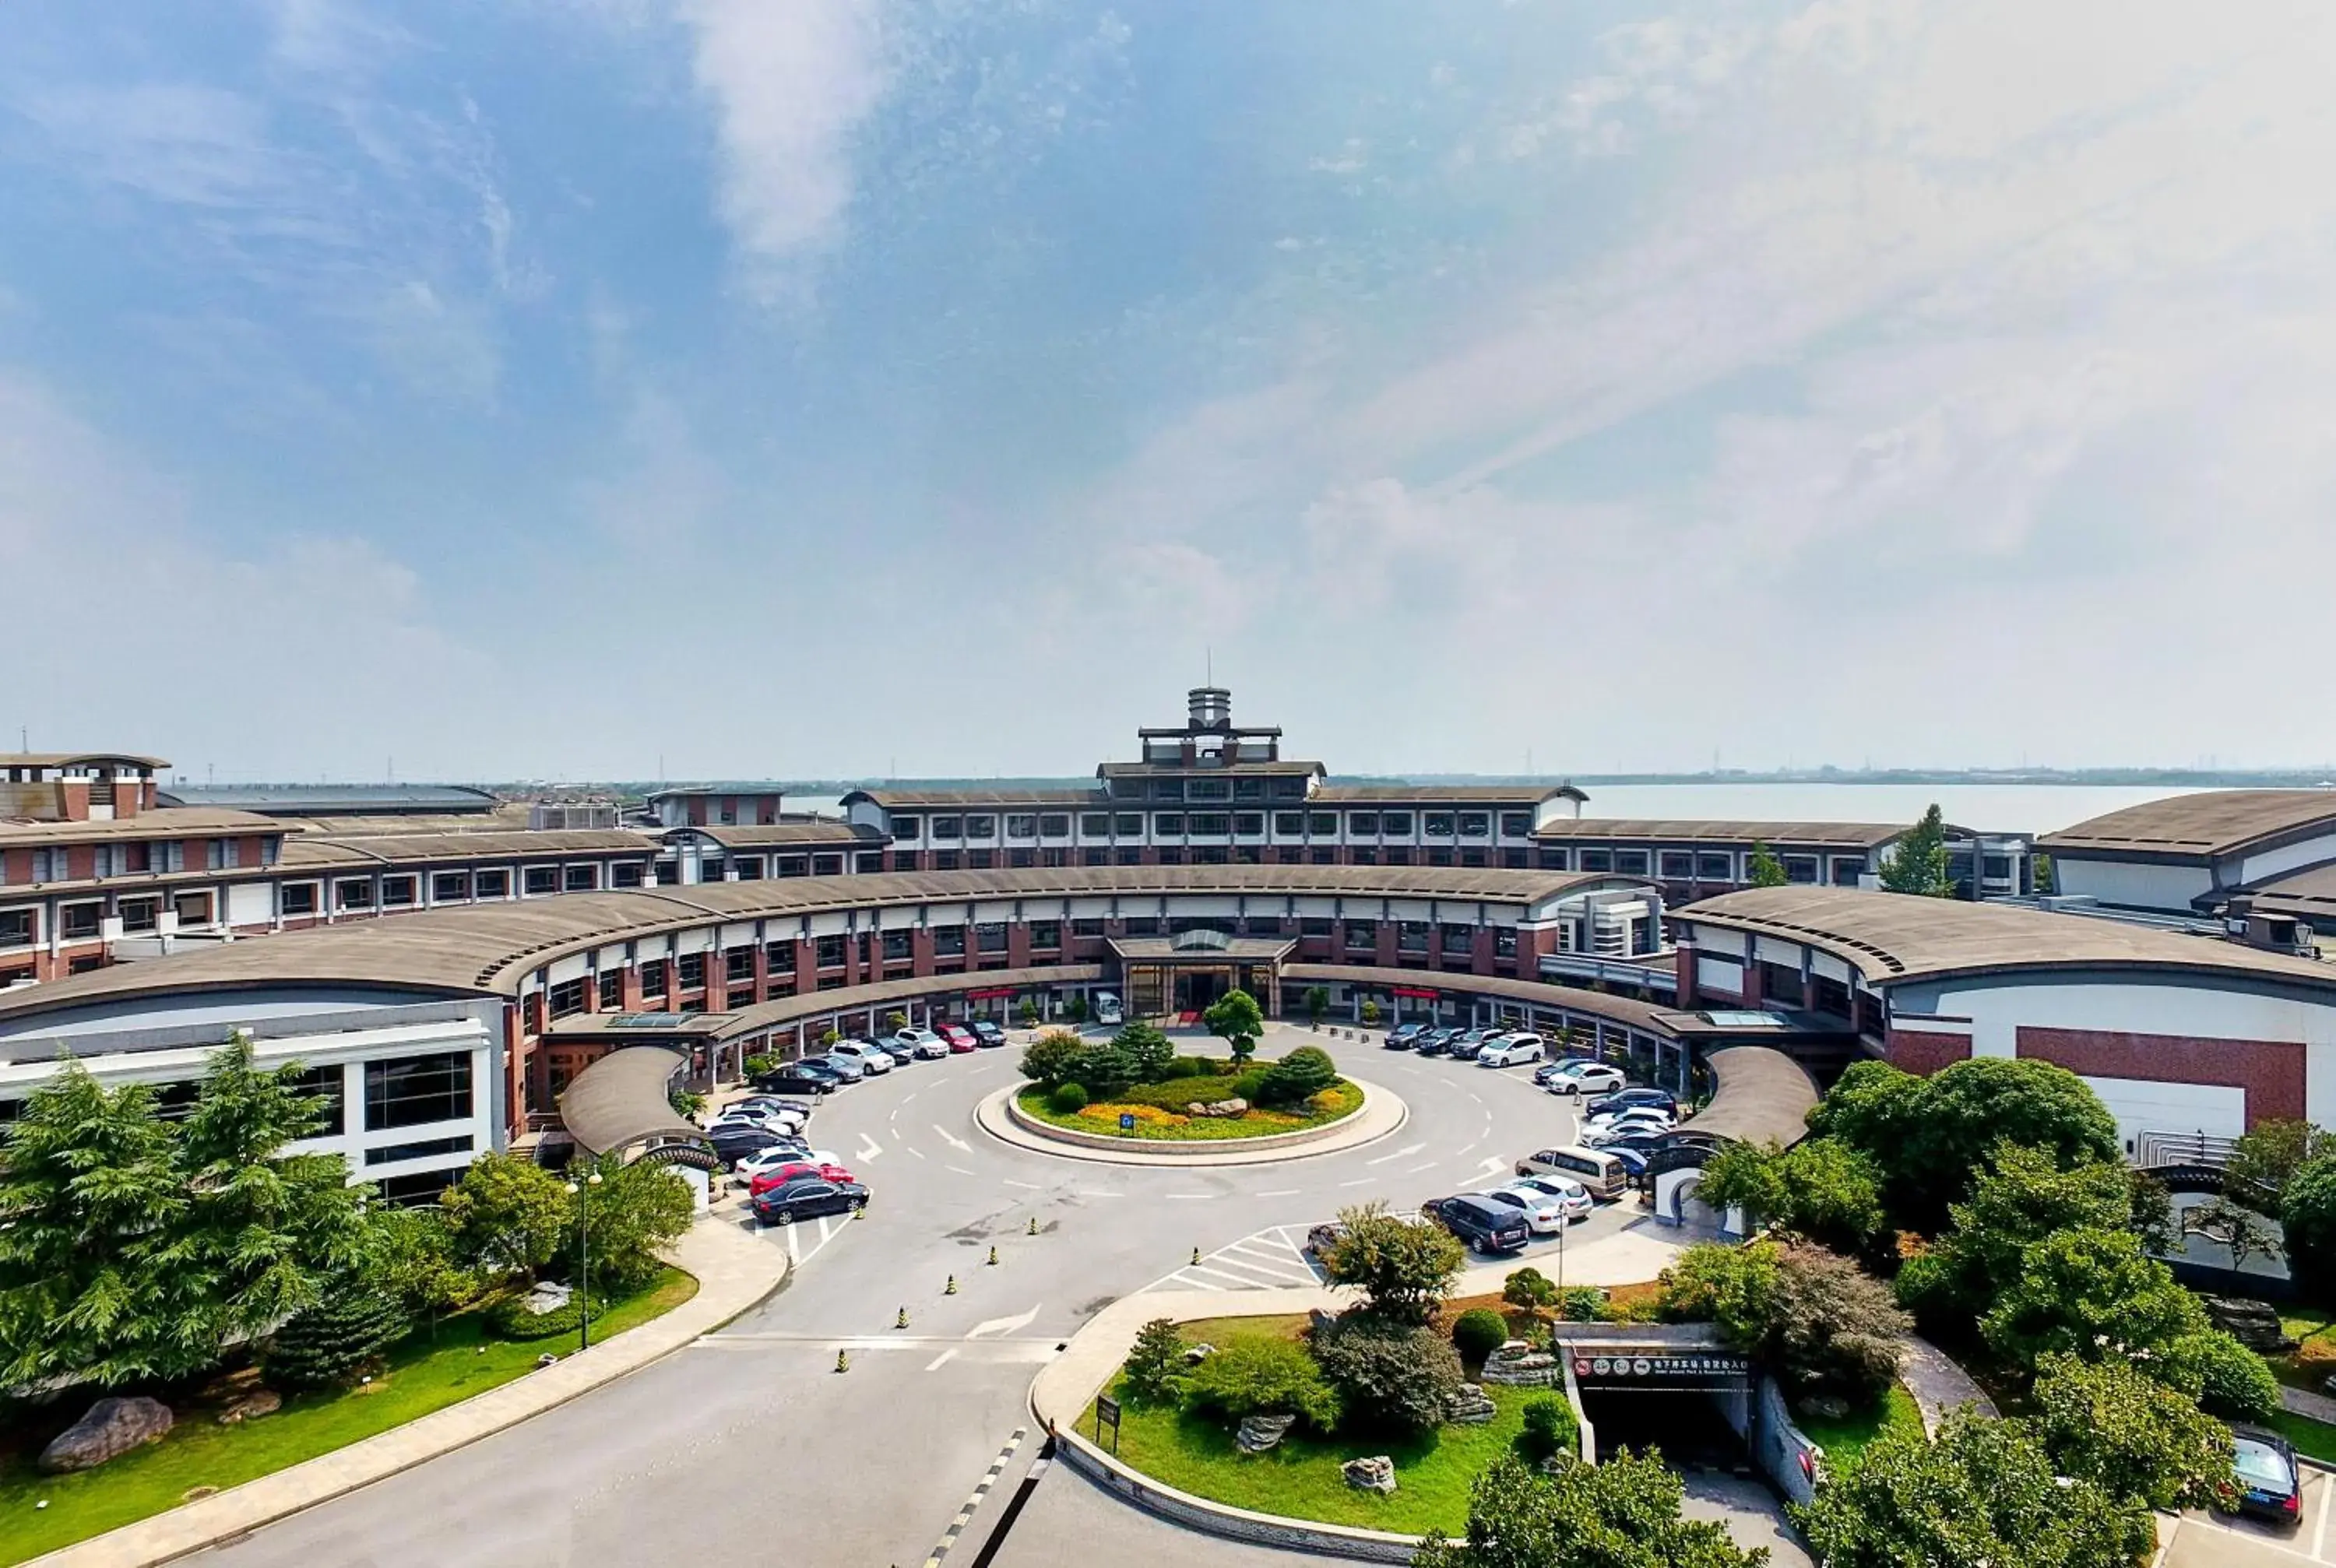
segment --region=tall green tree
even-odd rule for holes
[[[1979,1324],[1983,1339],[2000,1357],[2030,1369],[2048,1353],[2070,1353],[2088,1359],[2159,1355],[2183,1337],[2208,1332],[2212,1327],[2197,1298],[2180,1286],[2166,1265],[2143,1254],[2136,1238],[2126,1231],[2086,1228],[2057,1231],[2024,1249],[2019,1278],[1996,1299]]]
[[[1465,1537],[1457,1543],[1432,1531],[1412,1560],[1413,1568],[1758,1568],[1769,1561],[1768,1548],[1739,1549],[1722,1524],[1683,1518],[1684,1481],[1655,1455],[1635,1456],[1626,1447],[1597,1465],[1566,1464],[1546,1478],[1509,1456],[1497,1460],[1473,1483]]]
[[[1329,1283],[1360,1291],[1363,1311],[1388,1322],[1415,1327],[1429,1322],[1456,1283],[1466,1260],[1460,1241],[1440,1226],[1396,1217],[1379,1202],[1343,1209],[1338,1218],[1345,1232],[1317,1257]]]
[[[2095,1363],[2057,1353],[2041,1359],[2033,1391],[2037,1412],[2030,1425],[2060,1474],[2097,1484],[2114,1497],[2137,1499],[2156,1511],[2211,1507],[2234,1483],[2231,1432],[2221,1421],[2201,1412],[2193,1399],[2146,1377],[2126,1361]]]
[[[2297,1119],[2267,1119],[2252,1126],[2234,1143],[2224,1172],[2231,1185],[2251,1193],[2257,1188],[2268,1195],[2273,1211],[2295,1175],[2312,1160],[2336,1154],[2336,1136],[2307,1121]]]
[[[2297,1287],[2308,1300],[2323,1303],[2336,1301],[2336,1155],[2323,1154],[2307,1160],[2296,1169],[2282,1193],[2280,1218],[2285,1252]]]
[[[1319,985],[1307,988],[1302,996],[1302,1005],[1310,1024],[1319,1027],[1329,1006],[1329,994],[1327,988]]]
[[[2072,1229],[2112,1231],[2124,1224],[2128,1207],[2128,1183],[2122,1165],[2095,1161],[2064,1170],[2047,1151],[2006,1143],[1997,1147],[1968,1201],[1949,1206],[1952,1225],[1924,1255],[1909,1261],[1898,1276],[1900,1299],[1933,1323],[1966,1325],[2019,1281],[2028,1247],[2057,1232]]]
[[[1949,873],[1949,858],[1941,808],[1935,802],[1884,857],[1878,871],[1882,888],[1889,892],[1952,899],[1956,892]]]
[[[1077,1033],[1065,1029],[1050,1029],[1040,1034],[1025,1047],[1019,1067],[1024,1076],[1050,1090],[1076,1080],[1087,1050],[1087,1044]]]
[[[647,1284],[665,1265],[663,1253],[687,1231],[695,1216],[695,1198],[686,1180],[667,1167],[639,1161],[628,1163],[613,1154],[603,1154],[596,1163],[571,1167],[569,1180],[581,1188],[593,1170],[602,1176],[602,1183],[587,1193],[579,1190],[575,1199],[587,1240],[592,1288],[623,1291]],[[573,1223],[567,1234],[577,1233]]]
[[[232,1339],[256,1338],[321,1300],[326,1281],[357,1266],[365,1250],[365,1189],[350,1185],[346,1163],[339,1154],[287,1153],[287,1145],[315,1135],[324,1122],[324,1101],[299,1089],[300,1063],[272,1070],[258,1068],[249,1038],[238,1035],[209,1057],[190,1111],[177,1131],[174,1163],[188,1202],[180,1221],[158,1235],[153,1262],[163,1271],[171,1339],[200,1357],[215,1357],[219,1346]]]
[[[295,1315],[274,1333],[262,1358],[263,1374],[269,1384],[288,1393],[345,1386],[405,1333],[410,1325],[399,1300],[354,1270],[334,1276],[325,1283],[318,1300]]]
[[[1135,1082],[1150,1084],[1166,1081],[1173,1072],[1175,1052],[1174,1045],[1163,1031],[1140,1019],[1128,1022],[1114,1035],[1113,1042],[1134,1073]]]
[[[2113,1495],[2093,1480],[2060,1477],[2044,1446],[2017,1423],[1979,1417],[1967,1408],[1950,1415],[1934,1442],[1919,1430],[1888,1430],[1861,1451],[1855,1465],[1826,1479],[1810,1505],[1788,1510],[1819,1562],[1830,1568],[2134,1568],[2155,1545],[2155,1529],[2146,1504]]]
[[[1211,1034],[1225,1040],[1236,1065],[1245,1064],[1255,1049],[1264,1026],[1262,1012],[1254,998],[1238,987],[1226,992],[1202,1014],[1202,1023]]]
[[[1730,1143],[1704,1169],[1696,1195],[1719,1207],[1742,1207],[1763,1222],[1814,1240],[1840,1251],[1854,1252],[1870,1245],[1885,1226],[1879,1172],[1869,1157],[1835,1138],[1806,1138],[1789,1149]]]
[[[492,1152],[480,1155],[443,1193],[441,1205],[457,1259],[466,1266],[492,1274],[530,1276],[561,1255],[563,1247],[573,1243],[570,1200],[560,1177],[521,1156]]]
[[[103,1087],[80,1063],[67,1059],[59,1072],[33,1092],[0,1142],[0,1387],[19,1390],[55,1378],[85,1378],[106,1387],[169,1373],[179,1366],[183,1351],[170,1341],[166,1283],[153,1261],[157,1238],[180,1224],[190,1202],[179,1181],[170,1130],[156,1115],[150,1085]]]
[[[1780,887],[1788,885],[1789,878],[1785,867],[1765,842],[1755,842],[1747,864],[1748,884],[1759,888]]]

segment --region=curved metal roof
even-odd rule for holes
[[[1705,1135],[1748,1143],[1789,1145],[1806,1135],[1806,1116],[1820,1100],[1817,1089],[1808,1072],[1785,1053],[1766,1047],[1737,1046],[1712,1050],[1707,1059],[1715,1079],[1715,1094],[1704,1109],[1679,1125],[1679,1132]]]
[[[582,1150],[595,1155],[651,1143],[703,1144],[703,1132],[672,1110],[667,1093],[671,1078],[686,1066],[685,1058],[674,1052],[655,1047],[628,1047],[613,1051],[585,1067],[558,1098],[563,1125]]]

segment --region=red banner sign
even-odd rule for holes
[[[968,1000],[982,1000],[1009,998],[1017,994],[1013,988],[1003,988],[973,990],[964,993]]]
[[[1416,999],[1436,1000],[1440,998],[1440,992],[1434,989],[1398,987],[1393,989],[1393,995],[1399,998]]]

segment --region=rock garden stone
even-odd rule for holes
[[[573,1293],[571,1287],[556,1281],[540,1281],[533,1286],[527,1300],[527,1309],[530,1313],[540,1315],[561,1310],[569,1305]]]
[[[1209,1356],[1215,1352],[1215,1347],[1205,1342],[1198,1342],[1186,1348],[1183,1353],[1183,1359],[1186,1366],[1197,1366]]]
[[[1826,1421],[1839,1421],[1846,1418],[1852,1411],[1848,1400],[1835,1396],[1821,1394],[1810,1397],[1801,1402],[1800,1410],[1806,1415],[1815,1419]]]
[[[39,1469],[51,1474],[91,1468],[165,1436],[175,1422],[171,1411],[158,1400],[145,1397],[109,1397],[96,1401],[84,1415],[49,1444],[38,1457]]]
[[[1259,1454],[1269,1451],[1277,1446],[1288,1433],[1296,1419],[1295,1415],[1253,1415],[1241,1420],[1236,1435],[1237,1446],[1245,1453]]]
[[[1537,1350],[1523,1340],[1508,1340],[1488,1357],[1480,1375],[1483,1383],[1508,1387],[1551,1387],[1563,1380],[1556,1358],[1551,1353]]]
[[[1236,1119],[1248,1113],[1249,1105],[1244,1099],[1235,1097],[1206,1104],[1196,1102],[1186,1104],[1185,1113],[1189,1117]]]
[[[276,1413],[282,1406],[282,1397],[277,1390],[262,1388],[254,1390],[233,1403],[218,1417],[218,1423],[224,1426],[238,1425],[249,1419],[258,1418]]]
[[[1397,1485],[1391,1457],[1382,1456],[1354,1458],[1345,1463],[1341,1467],[1345,1480],[1352,1487],[1385,1495],[1393,1494]]]
[[[1477,1384],[1465,1384],[1452,1396],[1447,1405],[1447,1420],[1457,1425],[1481,1425],[1490,1423],[1498,1414],[1497,1407]]]
[[[2267,1302],[2253,1299],[2209,1295],[2200,1298],[2214,1325],[2231,1334],[2248,1349],[2264,1356],[2292,1353],[2297,1348],[2295,1340],[2286,1336],[2275,1310]]]

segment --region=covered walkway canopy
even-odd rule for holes
[[[1680,1125],[1680,1131],[1757,1144],[1791,1145],[1807,1134],[1806,1116],[1818,1102],[1819,1095],[1808,1072],[1786,1053],[1765,1047],[1739,1046],[1712,1050],[1706,1059],[1715,1082],[1714,1095],[1700,1112]]]
[[[579,1147],[589,1154],[635,1154],[701,1164],[694,1155],[709,1154],[702,1131],[673,1111],[668,1096],[669,1084],[686,1064],[680,1055],[660,1047],[636,1046],[616,1049],[583,1068],[558,1098],[562,1122]]]

